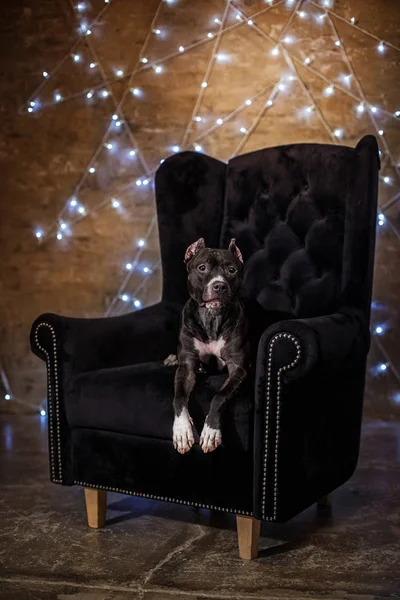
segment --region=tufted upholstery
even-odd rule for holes
[[[262,150],[235,158],[228,164],[224,225],[220,244],[225,247],[231,237],[235,237],[245,259],[244,284],[246,294],[259,302],[264,309],[271,311],[282,310],[300,318],[331,313],[342,304],[341,291],[341,282],[345,228],[346,202],[349,197],[351,176],[354,171],[354,149],[341,147],[300,144]]]

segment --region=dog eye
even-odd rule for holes
[[[237,272],[237,270],[234,266],[230,266],[228,270],[229,270],[229,273],[233,274]]]
[[[206,265],[204,264],[202,264],[198,266],[198,270],[204,272],[206,269]]]

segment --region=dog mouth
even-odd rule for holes
[[[223,302],[221,298],[220,298],[214,297],[216,298],[205,299],[199,304],[202,306],[208,308],[218,308],[222,306]]]

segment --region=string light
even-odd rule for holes
[[[6,393],[4,397],[6,401],[11,400],[11,395],[7,393],[7,395]]]
[[[179,51],[180,52],[184,52],[185,48],[181,45],[181,47],[180,45],[178,49]]]
[[[137,308],[140,308],[142,304],[141,304],[140,300],[136,299],[134,302],[134,306]]]
[[[356,22],[355,16],[354,18],[353,16],[350,20],[351,24],[353,24],[353,26]]]
[[[88,170],[90,174],[96,173],[94,172],[96,171],[95,167],[90,167]]]
[[[214,37],[213,33],[209,32],[208,32],[207,36],[210,40],[211,39]]]
[[[61,94],[57,93],[56,95],[55,93],[55,101],[58,102],[62,100],[62,98]]]
[[[150,272],[150,269],[147,267],[143,267],[143,272],[147,274],[148,273]]]
[[[378,134],[381,136],[385,135],[384,134],[384,132],[381,128],[379,131],[378,129]]]
[[[116,71],[116,75],[119,77],[122,77],[124,75],[124,71],[120,69]]]
[[[128,302],[129,300],[129,296],[127,294],[123,294],[121,297],[121,300],[125,302]]]
[[[133,267],[132,263],[126,263],[125,267],[127,271],[128,270],[132,270]]]
[[[203,149],[202,148],[200,145],[196,144],[194,147],[195,151],[198,152],[202,152]]]
[[[283,42],[287,44],[291,44],[295,41],[294,40],[293,36],[288,35],[283,38]]]
[[[36,230],[35,234],[36,238],[41,239],[43,236],[43,232],[40,230]]]
[[[299,17],[303,19],[306,18],[307,14],[305,11],[302,10],[298,12]]]
[[[218,118],[216,121],[216,122],[218,125],[222,125],[223,121],[223,120],[222,118]]]
[[[176,153],[180,151],[180,147],[178,145],[174,145],[173,147],[172,145],[172,150],[175,154]]]
[[[247,22],[248,25],[251,26],[254,24],[252,19],[249,19]]]
[[[341,44],[340,40],[336,40],[335,42],[335,46],[340,47],[341,45]]]
[[[312,58],[309,57],[305,58],[304,63],[305,64],[307,65],[311,63],[311,59]]]
[[[205,81],[204,80],[201,84],[202,89],[203,88],[206,88],[208,85],[209,84]]]
[[[43,73],[42,73],[44,78],[48,78],[49,77],[49,73],[47,71],[43,71]]]
[[[154,67],[154,69],[157,74],[161,73],[163,70],[162,66],[158,65]]]
[[[136,155],[136,151],[134,150],[130,150],[129,155],[132,157]]]
[[[77,200],[74,198],[70,200],[70,206],[72,207],[76,207],[77,205]]]
[[[269,99],[266,104],[268,106],[272,106],[273,102],[271,99]]]
[[[384,331],[382,326],[377,326],[375,329],[375,333],[379,335],[381,335],[383,332]]]
[[[143,239],[139,239],[137,242],[137,246],[140,247],[144,247],[145,245],[145,240]]]
[[[95,62],[91,62],[89,66],[91,70],[92,69],[96,67],[96,63]]]
[[[46,411],[43,409],[40,410],[40,415],[43,417],[47,416],[46,415]]]
[[[27,111],[30,113],[34,112],[33,111],[33,108],[32,107],[28,107]]]
[[[80,60],[80,56],[79,54],[75,54],[73,57],[74,62],[79,62]]]
[[[332,95],[334,91],[334,87],[331,85],[326,88],[324,93],[326,94],[324,95]]]
[[[383,42],[381,41],[377,47],[377,50],[381,53],[383,53],[385,50],[385,46]]]
[[[391,178],[387,176],[386,175],[383,179],[384,183],[386,184],[390,184],[391,182]]]
[[[61,240],[62,238],[63,237],[61,232],[58,232],[56,237],[57,237],[58,240]]]
[[[334,135],[339,138],[341,138],[343,134],[343,130],[338,128],[334,130]]]
[[[202,120],[203,119],[199,116],[196,116],[192,119],[197,122],[201,122]]]
[[[385,215],[383,213],[379,213],[378,216],[378,224],[379,226],[383,226],[385,223],[385,219],[386,221]]]
[[[241,127],[240,130],[240,132],[244,134],[247,133],[247,129],[245,127]]]
[[[155,29],[154,32],[156,35],[160,35],[161,34],[161,30],[159,29]]]
[[[371,106],[370,110],[371,110],[372,113],[376,114],[378,112],[378,108],[375,106]]]
[[[119,119],[118,121],[115,121],[115,125],[118,129],[122,124],[122,123]]]
[[[245,102],[246,105],[249,106],[252,104],[252,100],[251,99],[247,99]]]
[[[144,64],[148,63],[148,59],[146,57],[142,57],[141,60],[142,63]]]
[[[120,207],[120,203],[117,199],[113,198],[112,197],[111,203],[113,208],[118,208]]]
[[[399,110],[394,113],[396,118],[400,117],[400,110]]]
[[[272,49],[271,52],[272,55],[275,56],[279,55],[279,49],[280,48],[276,47]]]
[[[85,208],[83,206],[79,206],[78,211],[80,214],[84,215],[85,213]]]
[[[86,95],[87,98],[89,99],[93,97],[93,92],[91,91],[89,91]]]
[[[357,107],[356,109],[358,113],[363,113],[365,109],[364,104],[362,103],[360,103]]]
[[[383,372],[385,372],[387,370],[388,366],[386,363],[382,363],[379,365],[379,369]]]
[[[103,90],[101,93],[102,96],[104,97],[108,97],[109,93],[107,90]]]
[[[63,222],[59,224],[61,225],[60,226],[62,230],[66,230],[67,228],[67,224]]]
[[[136,182],[136,186],[140,187],[142,185],[142,181],[139,179],[137,179]]]

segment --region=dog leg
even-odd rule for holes
[[[192,427],[192,420],[187,409],[190,394],[195,384],[195,363],[187,362],[180,364],[176,372],[175,379],[175,395],[173,405],[175,415],[173,427],[173,443],[176,450],[182,454],[188,452],[194,444],[194,439]]]
[[[178,360],[176,355],[172,354],[170,354],[163,362],[164,365],[169,366],[174,366],[178,365]]]
[[[227,362],[229,376],[218,393],[214,397],[211,403],[209,412],[206,418],[200,439],[200,444],[205,453],[211,452],[217,448],[222,443],[221,430],[221,414],[227,401],[231,398],[241,383],[246,378],[247,373],[243,366],[233,363]]]

